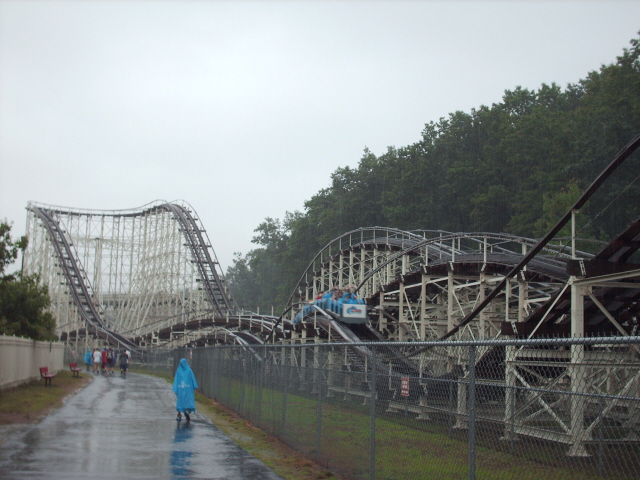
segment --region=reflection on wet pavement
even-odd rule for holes
[[[196,413],[190,423],[175,421],[175,396],[164,380],[143,375],[132,374],[127,378],[97,376],[90,385],[69,400],[64,406],[41,423],[6,441],[0,451],[0,478],[15,479],[111,479],[115,478],[140,479],[188,479],[271,480],[282,479],[263,464],[239,447],[204,417]]]
[[[173,450],[171,454],[170,462],[172,473],[176,478],[184,477],[189,478],[191,471],[189,470],[190,464],[190,459],[192,455],[192,451],[188,449],[188,445],[181,445],[193,438],[193,425],[190,423],[177,422],[177,427],[175,431]]]

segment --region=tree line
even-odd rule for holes
[[[256,234],[252,241],[258,246],[244,255],[237,253],[226,274],[231,290],[239,304],[253,309],[257,305],[284,304],[310,260],[327,242],[345,232],[359,227],[386,226],[407,230],[428,229],[455,232],[505,232],[534,238],[541,237],[549,230],[613,158],[640,130],[640,38],[635,38],[615,61],[587,74],[585,78],[563,89],[555,83],[543,85],[536,91],[519,87],[505,92],[501,102],[472,109],[468,112],[458,111],[426,124],[418,142],[401,148],[390,147],[380,156],[366,149],[356,168],[339,167],[331,175],[331,186],[321,190],[304,203],[304,212],[287,212],[283,219],[266,218],[255,230]],[[580,216],[580,237],[607,240],[618,233],[640,213],[640,188],[634,181],[640,161],[636,153],[583,209]]]

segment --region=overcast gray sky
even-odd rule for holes
[[[283,218],[286,211],[302,210],[304,201],[330,184],[330,173],[340,166],[356,166],[366,145],[376,154],[418,141],[424,124],[454,112],[499,102],[505,89],[537,87],[554,81],[563,87],[586,77],[588,72],[615,61],[640,29],[640,2],[636,1],[470,1],[336,1],[70,1],[0,1],[0,217],[14,222],[14,236],[24,235],[27,201],[90,209],[122,209],[138,207],[158,199],[189,201],[202,220],[225,272],[235,251],[250,251],[253,229],[266,217]]]

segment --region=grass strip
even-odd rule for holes
[[[445,479],[469,479],[467,430],[450,436],[439,426],[381,416],[376,418],[376,480]],[[320,460],[333,470],[355,479],[368,479],[370,424],[369,407],[358,406],[352,402],[324,398],[322,405],[322,432],[320,446]],[[556,457],[553,462],[541,455],[545,450],[530,443],[526,446],[530,453],[511,454],[500,450],[500,441],[496,440],[495,448],[476,445],[477,479],[507,480],[538,479],[542,470],[546,478],[564,480],[600,478],[579,461],[565,457],[565,446],[556,445],[554,450]],[[281,390],[226,379],[221,381],[224,386],[224,401],[250,419],[259,418],[259,423],[280,434],[283,398]],[[312,458],[316,457],[318,410],[317,397],[289,392],[287,396],[285,441]]]
[[[318,464],[252,424],[235,413],[197,391],[198,410],[210,419],[213,423],[236,443],[264,463],[276,473],[287,480],[304,480],[343,479]]]
[[[0,390],[0,425],[28,424],[36,422],[62,405],[66,397],[88,384],[91,380],[91,374],[82,374],[78,377],[74,377],[71,371],[61,369],[53,379],[50,386],[44,386],[44,380],[39,379],[11,388]]]

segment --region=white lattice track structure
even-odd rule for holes
[[[237,309],[226,287],[224,277],[207,235],[191,207],[184,202],[170,203],[158,201],[137,209],[113,211],[81,210],[32,203],[28,204],[27,231],[29,244],[24,256],[23,270],[27,273],[39,273],[43,282],[47,283],[52,301],[51,310],[57,320],[57,334],[63,339],[77,338],[92,327],[101,328],[130,339],[140,337],[178,323],[185,323],[196,318],[222,316]]]

